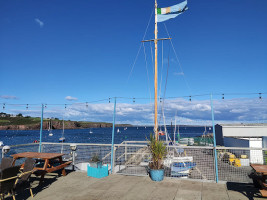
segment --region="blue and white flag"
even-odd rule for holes
[[[157,8],[157,20],[158,22],[162,22],[168,20],[172,18],[174,18],[181,14],[188,9],[187,4],[187,0],[186,0],[183,2],[169,7],[163,8]]]

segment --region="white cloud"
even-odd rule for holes
[[[0,95],[0,98],[5,99],[19,99],[15,96],[7,95]]]
[[[77,101],[78,99],[78,98],[70,96],[66,96],[65,99],[69,101]]]
[[[213,101],[214,109],[215,123],[250,123],[267,122],[267,99],[258,100],[256,99],[240,99],[216,100]],[[194,100],[190,102],[186,99],[176,99],[172,100],[165,100],[164,105],[164,113],[166,124],[174,123],[175,116],[176,114],[176,124],[201,125],[211,125],[211,109],[209,100]],[[74,120],[81,120],[101,122],[112,122],[113,118],[113,104],[109,103],[87,104],[75,103],[71,105],[68,105],[65,110],[63,105],[60,107],[53,107],[48,105],[44,113],[45,117],[56,117]],[[116,110],[116,123],[125,123],[137,125],[153,125],[154,121],[153,104],[147,103],[137,104],[138,100],[136,103],[118,103]],[[15,113],[27,113],[27,115],[31,115],[30,111],[31,107],[26,111],[24,107],[21,109],[11,110]],[[163,118],[160,106],[158,116],[161,126],[163,123]],[[31,112],[33,116],[40,116],[40,108]]]
[[[43,23],[40,19],[36,18],[34,19],[35,21],[40,27],[41,29],[44,25],[44,21]]]

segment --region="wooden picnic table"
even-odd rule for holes
[[[266,184],[267,176],[267,165],[255,164],[251,164],[251,166],[256,173],[260,175],[258,179],[257,180],[260,185],[261,185],[262,189],[260,190],[260,194],[261,193],[263,197],[267,197],[267,182]]]
[[[34,158],[39,159],[44,161],[43,167],[36,167],[33,169],[40,172],[39,175],[41,175],[41,180],[43,179],[45,174],[48,173],[56,171],[62,169],[62,172],[61,172],[63,176],[67,176],[66,175],[65,167],[70,164],[72,163],[72,161],[64,162],[63,163],[62,156],[65,154],[57,153],[48,153],[30,152],[24,152],[22,153],[15,154],[10,156],[12,156],[14,160],[12,165],[14,166],[17,159],[24,158]],[[56,163],[57,163],[57,165],[53,165]]]

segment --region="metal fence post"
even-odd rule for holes
[[[211,109],[212,119],[213,133],[213,137],[214,149],[214,153],[215,169],[215,178],[217,184],[218,182],[218,165],[217,158],[216,143],[215,127],[214,118],[213,102],[212,93],[210,97],[211,105]]]
[[[41,119],[40,129],[40,133],[39,148],[39,152],[42,152],[42,134],[43,122],[43,118],[44,104],[42,104]]]
[[[111,174],[113,173],[114,163],[114,151],[115,153],[114,148],[114,140],[115,124],[116,108],[116,98],[115,96],[114,103],[114,109],[113,118],[113,122],[112,137],[112,142],[111,157]]]
[[[125,166],[126,168],[127,156],[127,141],[125,141]]]

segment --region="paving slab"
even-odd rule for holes
[[[178,189],[178,190],[175,196],[174,200],[201,200],[201,191],[189,190]]]
[[[179,182],[178,184],[164,181],[154,184],[156,185],[156,186],[148,198],[149,199],[153,200],[154,199],[158,199],[173,200],[176,194],[179,187]]]
[[[151,194],[155,189],[156,188],[156,184],[151,184],[150,185],[149,180],[145,179],[144,180],[133,186],[124,197],[124,199],[129,200],[137,200],[135,199],[142,200],[147,200]]]
[[[58,177],[47,175],[43,184],[38,187],[37,181],[34,181],[33,191],[35,195],[34,199],[43,200],[49,200],[53,199],[60,200],[104,200],[108,199],[136,200],[159,199],[166,200],[170,199],[179,200],[240,200],[246,199],[251,200],[262,199],[259,194],[258,190],[253,185],[245,184],[219,184],[207,182],[195,181],[179,179],[174,179],[166,178],[160,182],[154,182],[148,176],[143,177],[118,175],[113,175],[100,179],[89,177],[83,172],[70,172],[67,176]],[[32,200],[28,188],[24,192],[17,192],[16,199],[25,199]]]

